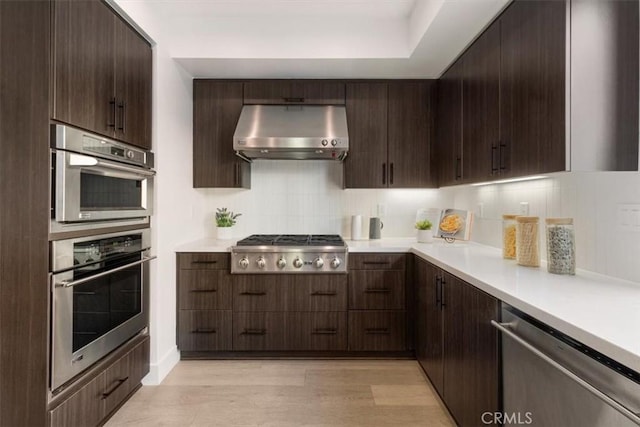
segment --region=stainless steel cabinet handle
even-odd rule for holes
[[[106,276],[125,269],[148,262],[152,260],[157,258],[157,256],[143,258],[142,260],[138,261],[122,266],[88,277],[72,281],[63,281],[55,283],[55,288],[63,287],[67,288],[83,284],[90,281]]]
[[[584,380],[562,365],[513,332],[509,323],[500,323],[491,319],[491,324],[497,329],[521,345],[546,362],[577,383],[592,394],[610,406],[635,423],[640,425],[640,417],[624,406]]]

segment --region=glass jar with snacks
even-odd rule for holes
[[[502,250],[503,258],[508,259],[516,259],[516,215],[503,215],[502,228],[502,237],[503,245]]]
[[[534,267],[538,267],[540,264],[539,247],[539,217],[523,216],[516,216],[516,260],[519,265]]]
[[[547,255],[547,266],[548,272],[556,274],[564,274],[575,275],[575,241],[573,225],[573,218],[546,218],[546,225]]]

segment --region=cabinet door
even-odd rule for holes
[[[400,310],[405,310],[405,270],[352,270],[349,274],[349,309]]]
[[[456,420],[458,425],[465,425],[461,417],[465,410],[465,402],[464,397],[466,388],[465,365],[464,319],[463,315],[466,308],[463,299],[464,294],[462,281],[447,273],[442,273],[442,296],[444,337],[443,342],[443,365],[444,393],[443,397],[451,413]]]
[[[440,304],[439,283],[441,273],[439,269],[431,264],[421,259],[417,259],[416,264],[417,302],[416,355],[419,362],[427,374],[432,384],[442,396],[443,393],[443,316]]]
[[[116,138],[125,142],[147,149],[151,149],[152,79],[152,51],[148,43],[124,22],[117,18],[115,20],[116,34],[115,58],[116,82]]]
[[[224,270],[179,270],[179,282],[178,287],[179,305],[179,309],[202,310],[211,310],[232,309],[232,282],[231,274]]]
[[[54,77],[55,85],[53,105],[53,118],[110,137],[114,137],[116,108],[114,86],[114,32],[115,18],[112,11],[102,2],[97,0],[83,1],[55,0],[53,18],[54,26]]]
[[[346,87],[346,99],[347,121],[349,136],[349,154],[344,162],[344,188],[384,188],[388,186],[387,143],[387,83],[349,83]]]
[[[403,351],[407,350],[406,339],[406,311],[370,311],[349,311],[348,316],[349,337],[348,339],[350,351]]]
[[[195,188],[206,187],[235,187],[250,188],[250,165],[237,157],[233,150],[233,136],[243,103],[243,84],[239,82],[222,82],[206,80],[194,80],[193,167],[193,184]]]
[[[459,314],[463,320],[464,329],[463,336],[463,363],[462,378],[456,378],[456,381],[461,381],[463,385],[462,395],[464,411],[455,416],[460,425],[482,425],[481,420],[482,414],[486,412],[495,413],[499,408],[499,391],[498,334],[489,321],[498,319],[499,311],[498,300],[471,285],[460,281],[463,291],[463,312]],[[445,390],[449,385],[448,381]]]
[[[182,351],[220,351],[232,349],[232,314],[231,310],[178,310],[178,348]]]
[[[285,318],[286,324],[286,329],[285,346],[287,350],[314,351],[343,351],[347,350],[347,312],[324,312],[320,313],[298,312],[294,313],[287,313]]]
[[[324,105],[344,105],[345,101],[345,84],[339,81],[323,80],[255,80],[244,83],[244,104],[267,104],[284,105],[291,104]]]
[[[464,55],[463,64],[463,170],[464,182],[477,182],[490,179],[499,172],[498,160],[499,138],[499,90],[500,56],[500,28],[498,24],[493,24],[475,42]]]
[[[501,70],[500,74],[501,104],[501,121],[500,174],[507,176],[517,176],[565,170],[565,104],[566,2],[552,1],[515,1],[500,18],[501,34]]]
[[[233,350],[237,351],[252,350],[256,351],[265,350],[286,350],[286,313],[280,312],[233,312]]]
[[[463,142],[462,127],[463,112],[462,95],[462,73],[464,57],[457,60],[438,81],[437,99],[436,132],[437,137],[436,166],[439,187],[461,183],[463,178],[463,169],[462,146]]]
[[[434,123],[434,109],[435,81],[423,81],[419,82],[392,82],[388,84],[388,146],[389,188],[425,188],[434,186],[434,172],[432,166],[432,138]]]
[[[244,83],[244,97],[243,95],[244,104],[285,104],[291,101],[291,80],[254,80]]]
[[[299,80],[293,82],[292,91],[292,96],[304,98],[304,104],[319,105],[345,105],[345,84],[339,81],[323,80]]]

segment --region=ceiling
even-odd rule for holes
[[[231,78],[437,78],[459,54],[505,6],[509,0],[112,0],[194,77]]]

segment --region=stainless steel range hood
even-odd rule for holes
[[[253,159],[312,159],[343,160],[348,152],[348,137],[345,106],[315,106],[245,105],[242,110],[233,138],[233,147],[237,155],[249,161]]]

